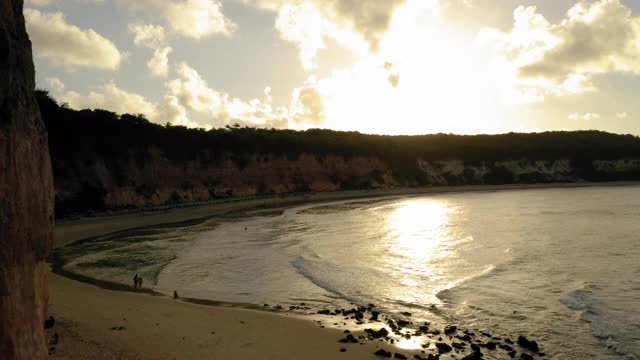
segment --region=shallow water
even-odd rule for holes
[[[387,312],[411,311],[415,317],[438,318],[496,334],[524,334],[539,341],[550,359],[636,359],[640,353],[640,187],[599,187],[595,188],[554,189],[467,193],[309,206],[288,210],[282,216],[255,217],[184,231],[189,240],[178,247],[170,241],[173,257],[158,270],[155,290],[171,294],[175,289],[184,297],[262,304],[312,304],[316,307],[374,303]],[[93,276],[102,271],[93,268]],[[168,249],[156,242],[158,249]]]

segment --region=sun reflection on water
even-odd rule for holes
[[[386,258],[386,267],[393,270],[398,282],[404,290],[391,295],[400,300],[405,301],[430,300],[428,299],[418,299],[405,289],[423,286],[427,281],[432,285],[445,281],[442,277],[442,264],[453,260],[455,248],[450,225],[452,216],[456,213],[456,209],[446,200],[434,199],[409,200],[402,203],[390,213],[385,222],[385,245],[392,256]]]

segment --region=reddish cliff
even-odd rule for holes
[[[46,134],[34,96],[34,70],[30,42],[25,30],[25,25],[22,13],[23,0],[3,0],[0,4],[0,359],[46,359],[47,355],[43,331],[43,324],[47,301],[47,270],[45,262],[50,247],[53,215],[53,186]]]

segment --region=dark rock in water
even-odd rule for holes
[[[445,343],[438,342],[437,344],[436,342],[436,348],[438,349],[439,353],[447,353],[452,351],[452,347]]]
[[[492,342],[488,342],[484,345],[487,349],[491,350],[495,350],[497,345],[496,343]]]
[[[520,359],[525,360],[534,360],[533,356],[530,355],[525,353],[523,353],[520,355]]]
[[[402,359],[405,360],[409,358],[405,355],[400,353],[395,353],[394,356],[394,358],[398,359]]]
[[[350,333],[350,330],[344,330],[344,334],[345,332],[346,334]]]
[[[322,310],[320,310],[316,313],[323,315],[329,315],[331,314],[330,310],[324,309]]]
[[[372,311],[371,314],[372,314],[370,320],[371,321],[378,321],[379,319],[380,312],[376,311]]]
[[[457,336],[458,338],[459,339],[463,341],[471,341],[472,339],[470,335],[466,334],[462,336]]]
[[[511,358],[515,358],[516,354],[516,352],[514,349],[512,352],[511,350],[508,354]]]
[[[478,360],[483,359],[483,354],[480,352],[474,352],[472,353],[467,355],[462,358],[462,360]]]
[[[405,320],[398,320],[397,323],[398,327],[400,327],[400,328],[408,326],[411,323]]]
[[[465,345],[461,343],[456,342],[452,342],[451,346],[454,348],[461,350],[465,348]]]
[[[450,335],[455,333],[457,330],[457,326],[451,325],[445,327],[444,332],[446,335]]]
[[[420,333],[425,334],[429,332],[429,329],[427,325],[424,325],[419,327],[419,332],[422,332]]]
[[[412,317],[412,313],[408,312],[401,312],[402,315],[410,317],[411,315]]]
[[[471,345],[471,349],[475,352],[479,352],[481,351],[479,346],[476,344],[472,343]]]
[[[361,312],[356,312],[355,315],[355,319],[359,321],[363,319],[364,318],[364,314]]]
[[[366,334],[367,333],[374,338],[378,338],[387,337],[389,334],[388,330],[386,328],[382,328],[377,331],[376,331],[372,329],[365,329]]]
[[[527,338],[523,336],[519,336],[517,341],[520,346],[533,352],[539,352],[539,347],[536,341],[531,341],[527,339]]]
[[[389,352],[382,349],[380,349],[373,354],[380,357],[392,358],[392,354]]]
[[[514,349],[510,346],[505,344],[500,344],[499,347],[504,350],[508,352],[512,351]]]
[[[358,341],[352,334],[348,334],[344,339],[339,340],[339,342],[344,343],[358,343]]]
[[[505,338],[504,341],[508,344],[513,344],[513,341],[510,339],[509,338]]]

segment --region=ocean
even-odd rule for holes
[[[195,226],[161,227],[96,239],[62,250],[69,261],[66,269],[92,277],[128,284],[134,273],[141,273],[154,290],[170,295],[175,290],[183,297],[250,304],[278,304],[286,308],[304,303],[314,312],[318,309],[373,304],[386,313],[411,312],[414,319],[448,323],[505,336],[524,335],[538,341],[549,359],[638,359],[640,355],[640,186],[625,186],[458,193],[312,204],[289,209],[280,214],[254,212],[234,219],[213,219]]]

